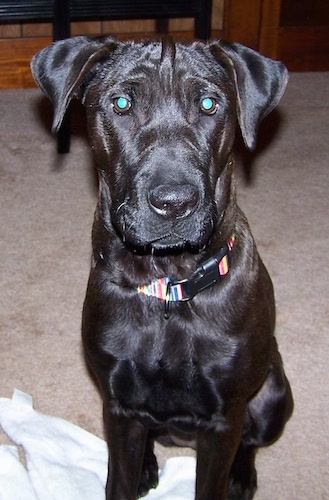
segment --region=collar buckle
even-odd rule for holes
[[[228,247],[223,247],[219,252],[200,265],[197,269],[195,275],[191,280],[191,299],[196,294],[202,291],[220,281],[223,275],[220,271],[220,264],[224,258],[227,258],[228,251]],[[228,271],[228,264],[226,267],[225,275]]]

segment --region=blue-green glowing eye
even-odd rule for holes
[[[113,100],[113,107],[116,113],[120,114],[124,113],[130,110],[131,104],[129,100],[127,98],[123,97],[118,97]]]
[[[128,104],[128,100],[126,98],[122,97],[121,97],[116,100],[117,106],[118,108],[123,110],[127,108]]]
[[[201,101],[201,110],[206,114],[210,114],[208,115],[214,114],[217,110],[218,106],[217,101],[213,98],[206,97],[208,98],[203,98]]]

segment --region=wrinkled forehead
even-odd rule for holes
[[[101,70],[101,79],[111,84],[123,84],[143,81],[163,84],[169,91],[172,84],[176,87],[190,80],[206,85],[219,85],[221,81],[226,80],[228,77],[224,67],[213,57],[206,45],[198,42],[191,45],[177,44],[169,42],[128,42],[119,44]]]

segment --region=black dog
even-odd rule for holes
[[[158,482],[157,462],[153,452],[154,438],[167,443],[195,446],[197,451],[196,499],[200,500],[251,499],[256,488],[255,454],[258,447],[269,444],[279,437],[292,411],[292,398],[274,335],[275,310],[271,280],[257,252],[247,221],[237,205],[232,177],[233,161],[232,151],[237,121],[247,147],[254,148],[258,123],[280,100],[287,81],[287,72],[284,66],[241,45],[215,41],[211,43],[175,44],[169,39],[158,42],[119,42],[110,38],[99,40],[78,37],[56,43],[37,54],[32,61],[32,70],[37,82],[55,105],[54,130],[58,129],[70,100],[75,96],[85,103],[91,144],[99,173],[99,199],[93,230],[93,252],[91,272],[83,313],[83,339],[86,356],[102,390],[109,451],[107,499],[130,500],[144,494]]]

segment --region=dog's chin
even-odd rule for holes
[[[150,252],[154,255],[176,255],[184,253],[188,253],[195,254],[200,252],[204,247],[204,245],[200,246],[200,245],[191,244],[190,242],[185,242],[181,242],[171,243],[166,244],[165,242],[161,243],[151,244],[150,248]]]
[[[124,240],[125,245],[132,253],[140,255],[156,255],[160,256],[177,255],[187,252],[187,253],[196,254],[203,250],[207,243],[195,243],[182,239],[173,239],[169,237],[164,237],[151,241],[145,242]]]

